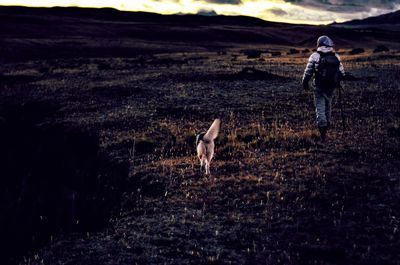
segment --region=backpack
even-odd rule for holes
[[[315,83],[316,87],[325,90],[332,90],[340,85],[340,77],[341,77],[339,68],[340,66],[340,62],[336,55],[332,52],[324,53],[320,52],[319,64],[316,70],[315,77]]]

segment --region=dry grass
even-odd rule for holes
[[[40,251],[38,260],[33,256],[21,264],[38,264],[42,258],[45,264],[72,262],[78,264],[96,263],[141,264],[212,264],[385,264],[397,264],[399,243],[398,225],[400,210],[397,202],[400,194],[399,175],[399,137],[388,137],[388,130],[400,125],[398,101],[400,96],[398,53],[391,56],[372,54],[368,51],[362,55],[342,56],[346,68],[359,77],[373,76],[373,78],[345,84],[344,110],[348,127],[342,132],[338,105],[334,109],[335,124],[324,147],[317,142],[311,94],[302,92],[299,83],[308,55],[298,54],[292,56],[266,57],[262,61],[241,56],[235,51],[223,55],[210,52],[165,54],[133,59],[117,58],[82,61],[79,66],[66,68],[69,60],[20,65],[18,74],[34,74],[39,80],[22,86],[29,90],[35,90],[30,99],[48,98],[62,106],[53,121],[71,122],[100,131],[102,149],[119,159],[131,162],[130,179],[123,198],[109,227],[91,236],[65,239],[58,238]],[[211,164],[212,176],[207,177],[200,173],[194,145],[195,134],[207,129],[214,117],[222,118],[222,131],[216,143],[216,155]],[[252,67],[287,78],[282,80],[267,80],[227,79],[226,74],[239,73],[244,67]],[[51,64],[51,71],[42,73],[35,68]],[[5,72],[12,75],[16,66],[11,64],[6,66]],[[1,93],[15,96],[9,88]],[[102,87],[96,91],[90,87]]]

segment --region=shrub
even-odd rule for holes
[[[271,56],[281,56],[281,52],[270,52]]]
[[[97,66],[98,70],[110,70],[112,69],[110,65],[111,64],[105,63],[99,63]]]
[[[300,51],[296,49],[293,48],[289,50],[288,54],[296,54],[300,53]]]
[[[253,59],[260,58],[262,53],[262,51],[260,50],[243,50],[242,53],[247,56],[248,59]]]
[[[384,52],[388,52],[389,50],[389,48],[383,45],[379,45],[381,46],[376,47],[373,52],[375,53]]]
[[[348,53],[352,55],[364,53],[366,51],[362,48],[355,48],[353,49]]]

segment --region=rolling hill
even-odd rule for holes
[[[386,31],[396,32],[400,31],[400,10],[393,12],[360,20],[353,20],[342,23],[335,23],[330,26],[337,27],[346,28],[356,30],[363,30],[367,29],[377,31],[377,32]]]
[[[341,24],[348,25],[362,25],[366,26],[373,25],[385,25],[383,24],[392,25],[400,25],[400,10],[386,14],[381,15],[367,18],[362,20],[354,20],[343,23]]]
[[[139,54],[193,51],[215,51],[253,46],[270,46],[301,47],[312,48],[315,44],[315,40],[319,35],[326,34],[332,37],[339,47],[376,47],[376,42],[383,43],[389,43],[390,48],[399,45],[392,40],[400,39],[400,34],[377,29],[366,31],[350,28],[345,24],[330,26],[321,26],[299,25],[270,22],[251,17],[237,16],[166,15],[141,12],[123,12],[108,8],[100,9],[71,7],[67,8],[30,8],[22,7],[0,6],[0,60],[7,61],[16,61],[42,58],[87,57],[131,57]]]

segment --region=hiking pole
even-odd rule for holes
[[[339,105],[341,113],[342,125],[342,130],[343,134],[346,128],[345,118],[344,113],[343,107],[342,90],[342,85],[339,85],[338,90]]]

